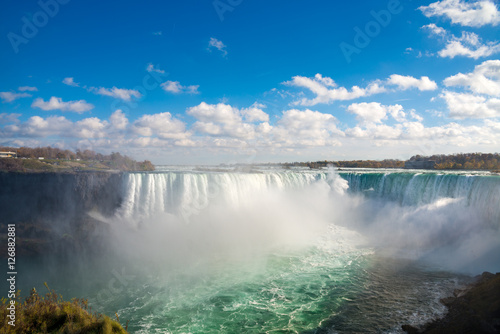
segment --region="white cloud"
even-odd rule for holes
[[[185,131],[185,124],[181,121],[172,117],[172,115],[168,112],[163,112],[165,113],[151,114],[144,115],[133,123],[132,130],[134,133],[144,137],[151,137],[156,136],[162,139],[183,139],[191,135]]]
[[[169,92],[175,94],[187,93],[190,94],[199,94],[198,87],[199,89],[199,85],[195,85],[185,86],[181,85],[178,81],[167,81],[163,83],[162,82],[161,87],[167,92]]]
[[[496,98],[487,98],[483,96],[465,93],[459,93],[447,91],[443,91],[440,97],[445,100],[449,110],[450,117],[461,119],[468,118],[485,118],[500,117],[500,99]]]
[[[337,146],[341,144],[338,139],[344,136],[343,132],[336,127],[337,119],[332,115],[310,110],[301,111],[296,109],[292,109],[283,112],[281,119],[277,122],[277,126],[272,129],[269,133],[272,135],[273,145],[280,147],[290,147],[288,148],[305,147]]]
[[[464,56],[470,58],[477,59],[483,57],[487,57],[500,52],[500,44],[497,42],[488,42],[484,45],[481,39],[477,34],[469,32],[462,32],[462,37],[457,37],[453,36],[448,40],[444,49],[438,52],[439,56],[444,58],[446,57],[453,58],[457,56]]]
[[[59,135],[67,135],[71,127],[71,122],[64,117],[60,116],[50,116],[45,119],[39,116],[31,116],[26,122],[15,128],[22,136],[33,137],[45,137]]]
[[[227,124],[240,122],[242,121],[242,117],[239,109],[223,103],[216,104],[208,104],[202,101],[198,106],[192,107],[187,109],[187,114],[194,117],[199,120],[205,122],[214,122],[223,123]]]
[[[42,98],[38,98],[34,100],[31,106],[34,108],[39,108],[46,111],[53,110],[69,111],[78,113],[82,113],[93,109],[95,105],[88,103],[84,100],[73,101],[63,102],[61,98],[55,97],[51,97],[49,101],[45,102]]]
[[[311,91],[316,97],[312,99],[304,98],[293,103],[294,105],[311,106],[322,103],[328,104],[340,100],[350,100],[387,91],[386,89],[377,82],[372,82],[365,88],[361,88],[357,86],[354,86],[349,90],[344,87],[337,87],[333,80],[327,77],[325,78],[318,74],[313,78],[298,76],[293,77],[292,80],[284,83],[286,85],[305,88]],[[329,89],[329,87],[336,87],[334,88]]]
[[[152,72],[161,73],[159,74],[164,74],[165,72],[165,71],[160,69],[159,67],[157,68],[151,63],[149,63],[146,69],[147,71],[151,73]]]
[[[334,80],[328,77],[323,77],[320,73],[316,74],[314,78],[315,80],[316,81],[322,84],[327,87],[335,87],[339,86],[334,82]]]
[[[211,48],[215,48],[218,50],[222,53],[224,57],[226,57],[228,53],[226,49],[226,45],[221,41],[217,39],[212,37],[213,38],[210,38],[208,49],[210,51],[213,49]]]
[[[394,74],[389,77],[387,81],[387,85],[396,85],[401,90],[406,90],[412,88],[416,88],[421,91],[436,90],[437,88],[437,84],[426,76],[423,76],[419,79],[409,76],[405,76]]]
[[[401,124],[397,124],[396,126],[391,126],[384,124],[378,124],[372,123],[365,126],[366,127],[356,126],[346,130],[346,135],[350,137],[367,139],[372,140],[378,140],[399,139],[403,133],[403,128]]]
[[[152,35],[158,36],[162,36],[162,31],[158,31],[156,32],[152,32]]]
[[[290,86],[306,88],[316,95],[313,99],[303,98],[292,103],[294,105],[311,106],[322,103],[327,104],[337,101],[350,100],[395,90],[406,90],[412,88],[416,88],[422,91],[437,89],[437,84],[424,75],[419,79],[409,76],[405,76],[394,74],[384,81],[380,80],[375,80],[370,83],[364,88],[357,86],[353,86],[350,90],[344,87],[340,87],[330,78],[324,77],[320,74],[316,74],[314,78],[298,76],[293,77],[291,81],[284,82],[283,84]]]
[[[22,86],[18,88],[18,90],[23,92],[26,91],[38,91],[37,87],[26,86]]]
[[[467,118],[485,118],[500,117],[500,60],[489,60],[475,67],[473,72],[464,74],[459,73],[444,80],[444,84],[449,87],[461,87],[471,92],[453,92],[444,90],[440,96],[446,103],[448,107],[450,117],[462,119]]]
[[[479,65],[476,66],[473,72],[465,74],[460,73],[456,75],[449,77],[444,80],[444,84],[449,87],[452,86],[457,86],[464,87],[476,94],[484,94],[492,96],[500,96],[500,60],[488,60]]]
[[[121,130],[125,130],[127,127],[129,122],[122,110],[118,109],[110,116],[110,121],[114,129]]]
[[[383,105],[377,102],[366,103],[355,103],[348,106],[347,111],[351,113],[356,115],[356,119],[358,120],[359,124],[365,126],[371,124],[380,123],[384,120],[386,120],[388,114],[392,116],[397,122],[402,122],[406,121],[406,115],[404,111],[402,106],[398,104],[394,105]]]
[[[79,87],[79,83],[77,83],[75,82],[73,77],[68,77],[64,78],[62,82],[66,85],[75,87]]]
[[[33,96],[32,95],[28,93],[24,93],[8,92],[0,92],[0,97],[2,100],[2,102],[12,102],[20,98],[29,97]]]
[[[89,89],[96,94],[101,95],[108,96],[126,101],[130,101],[133,97],[137,98],[141,98],[142,96],[140,92],[136,90],[130,89],[122,89],[115,87],[109,88],[111,89],[101,87],[99,88],[93,87]]]
[[[88,118],[78,121],[72,126],[73,136],[80,138],[90,139],[101,138],[105,138],[107,135],[107,128],[109,127],[109,123],[96,117],[91,117],[93,118]]]
[[[401,105],[383,105],[374,102],[363,104],[352,104],[351,111],[360,116],[358,125],[341,131],[338,127],[338,120],[330,114],[309,110],[286,109],[275,121],[275,125],[270,125],[260,112],[255,113],[259,120],[253,123],[249,121],[254,112],[246,113],[253,108],[262,110],[263,106],[258,104],[241,109],[225,104],[211,105],[203,103],[190,109],[193,116],[199,121],[186,129],[186,124],[167,112],[142,116],[134,121],[129,121],[121,110],[116,110],[107,120],[94,117],[71,121],[61,116],[40,117],[34,116],[22,122],[18,119],[18,115],[0,114],[0,120],[5,124],[0,129],[0,143],[34,143],[41,146],[56,142],[66,147],[84,147],[103,152],[119,151],[135,157],[166,163],[161,157],[174,158],[179,164],[204,155],[213,163],[227,160],[227,154],[248,157],[258,151],[267,158],[282,161],[292,159],[300,161],[325,158],[333,152],[334,147],[342,145],[351,158],[358,158],[362,152],[370,158],[387,158],[411,155],[423,147],[431,147],[433,153],[449,153],[458,149],[462,151],[495,150],[500,143],[500,122],[495,120],[483,120],[473,125],[463,125],[453,122],[437,126],[427,127],[422,124],[422,119],[412,110],[405,112]],[[399,123],[392,125],[383,123],[391,116]],[[409,121],[404,119],[406,115],[416,120]],[[367,110],[376,111],[373,117]]]
[[[186,113],[191,116],[195,117],[198,121],[193,126],[194,130],[208,135],[219,136],[228,136],[243,139],[253,139],[255,136],[255,132],[256,126],[251,123],[247,123],[243,121],[242,114],[248,115],[248,111],[250,116],[257,116],[257,118],[263,119],[264,118],[262,114],[256,110],[250,111],[247,109],[242,112],[239,109],[226,104],[221,103],[214,105],[203,102],[198,105],[187,109]]]
[[[431,34],[439,36],[443,36],[447,35],[447,31],[444,28],[440,27],[433,23],[426,25],[421,28],[422,29],[428,30]]]
[[[247,108],[241,109],[241,113],[244,117],[246,121],[251,122],[268,122],[269,120],[269,115],[262,110],[262,109],[267,107],[264,104],[254,103],[251,107]]]
[[[379,103],[371,102],[373,103],[358,103],[352,104],[347,108],[348,112],[355,114],[357,119],[359,123],[363,124],[372,123],[380,123],[387,118],[386,114],[388,109],[386,108]]]
[[[440,16],[444,16],[450,19],[454,23],[464,26],[479,27],[490,24],[494,26],[498,25],[500,22],[500,14],[495,3],[489,0],[472,1],[468,2],[460,0],[443,0],[432,3],[428,6],[424,6],[418,7],[426,17]]]
[[[422,117],[413,110],[410,110],[410,115],[411,117],[419,122],[422,122],[423,121],[423,117]]]

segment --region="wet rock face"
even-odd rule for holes
[[[454,296],[442,300],[442,303],[448,307],[448,312],[443,319],[438,319],[419,328],[403,324],[402,329],[410,334],[425,333],[500,333],[500,273],[494,274],[486,272],[477,277],[477,281],[464,289],[455,291]]]
[[[99,173],[66,174],[58,173],[40,173],[36,174],[0,173],[0,203],[1,223],[5,224],[36,220],[49,220],[53,223],[59,220],[70,221],[89,210],[96,209],[107,215],[111,214],[121,204],[121,174]]]
[[[103,224],[95,221],[86,213],[90,211],[96,211],[105,216],[111,216],[122,203],[122,174],[92,172],[67,174],[63,173],[0,173],[0,227],[9,224],[16,224],[16,232],[17,254],[30,256],[51,253],[65,253],[72,249],[78,250],[95,242],[96,236],[103,235],[102,231],[106,229]],[[6,229],[0,229],[0,240],[4,246],[8,244],[2,242],[7,240]]]

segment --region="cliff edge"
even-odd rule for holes
[[[453,297],[445,298],[440,301],[448,308],[448,312],[443,318],[435,320],[419,328],[408,325],[403,325],[402,329],[410,334],[416,334],[425,333],[429,334],[440,333],[500,333],[500,273],[493,274],[486,272],[476,278],[476,281],[462,290],[456,290]]]

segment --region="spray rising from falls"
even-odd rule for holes
[[[146,229],[150,227],[166,229],[165,233],[181,238],[187,234],[198,243],[229,244],[248,243],[261,246],[272,245],[275,241],[301,244],[309,242],[329,225],[341,226],[359,232],[364,236],[366,245],[379,249],[381,253],[405,257],[430,259],[452,269],[473,270],[478,266],[491,270],[499,263],[498,256],[492,256],[498,249],[500,217],[500,176],[425,173],[377,172],[343,172],[337,174],[331,171],[264,171],[259,173],[191,172],[132,173],[127,175],[124,185],[125,194],[123,204],[116,214],[117,219],[135,228]]]
[[[299,333],[324,325],[340,333],[363,332],[368,328],[382,332],[395,332],[405,323],[421,323],[445,311],[438,300],[452,292],[458,281],[456,274],[443,272],[442,268],[476,273],[485,270],[500,270],[499,223],[500,178],[478,175],[360,172],[263,169],[252,173],[196,171],[162,171],[154,173],[133,173],[124,175],[122,204],[109,221],[114,241],[122,260],[112,262],[119,272],[135,278],[134,284],[127,284],[127,295],[119,297],[103,288],[94,298],[107,310],[120,309],[119,316],[130,320],[136,333],[167,332],[177,333],[194,332],[234,333],[278,331]],[[439,271],[418,269],[423,264],[426,269],[429,262],[440,267]]]

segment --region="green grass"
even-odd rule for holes
[[[37,291],[33,289],[28,297],[23,301],[21,301],[18,292],[16,302],[15,327],[8,324],[10,320],[7,316],[9,313],[8,307],[10,301],[4,297],[0,306],[0,316],[3,322],[0,325],[0,333],[10,334],[11,333],[39,333],[92,334],[127,334],[126,330],[117,322],[104,315],[93,313],[89,310],[87,300],[83,299],[74,299],[70,301],[64,301],[54,290],[50,290],[45,282],[45,284],[49,292],[44,296],[39,295]]]

